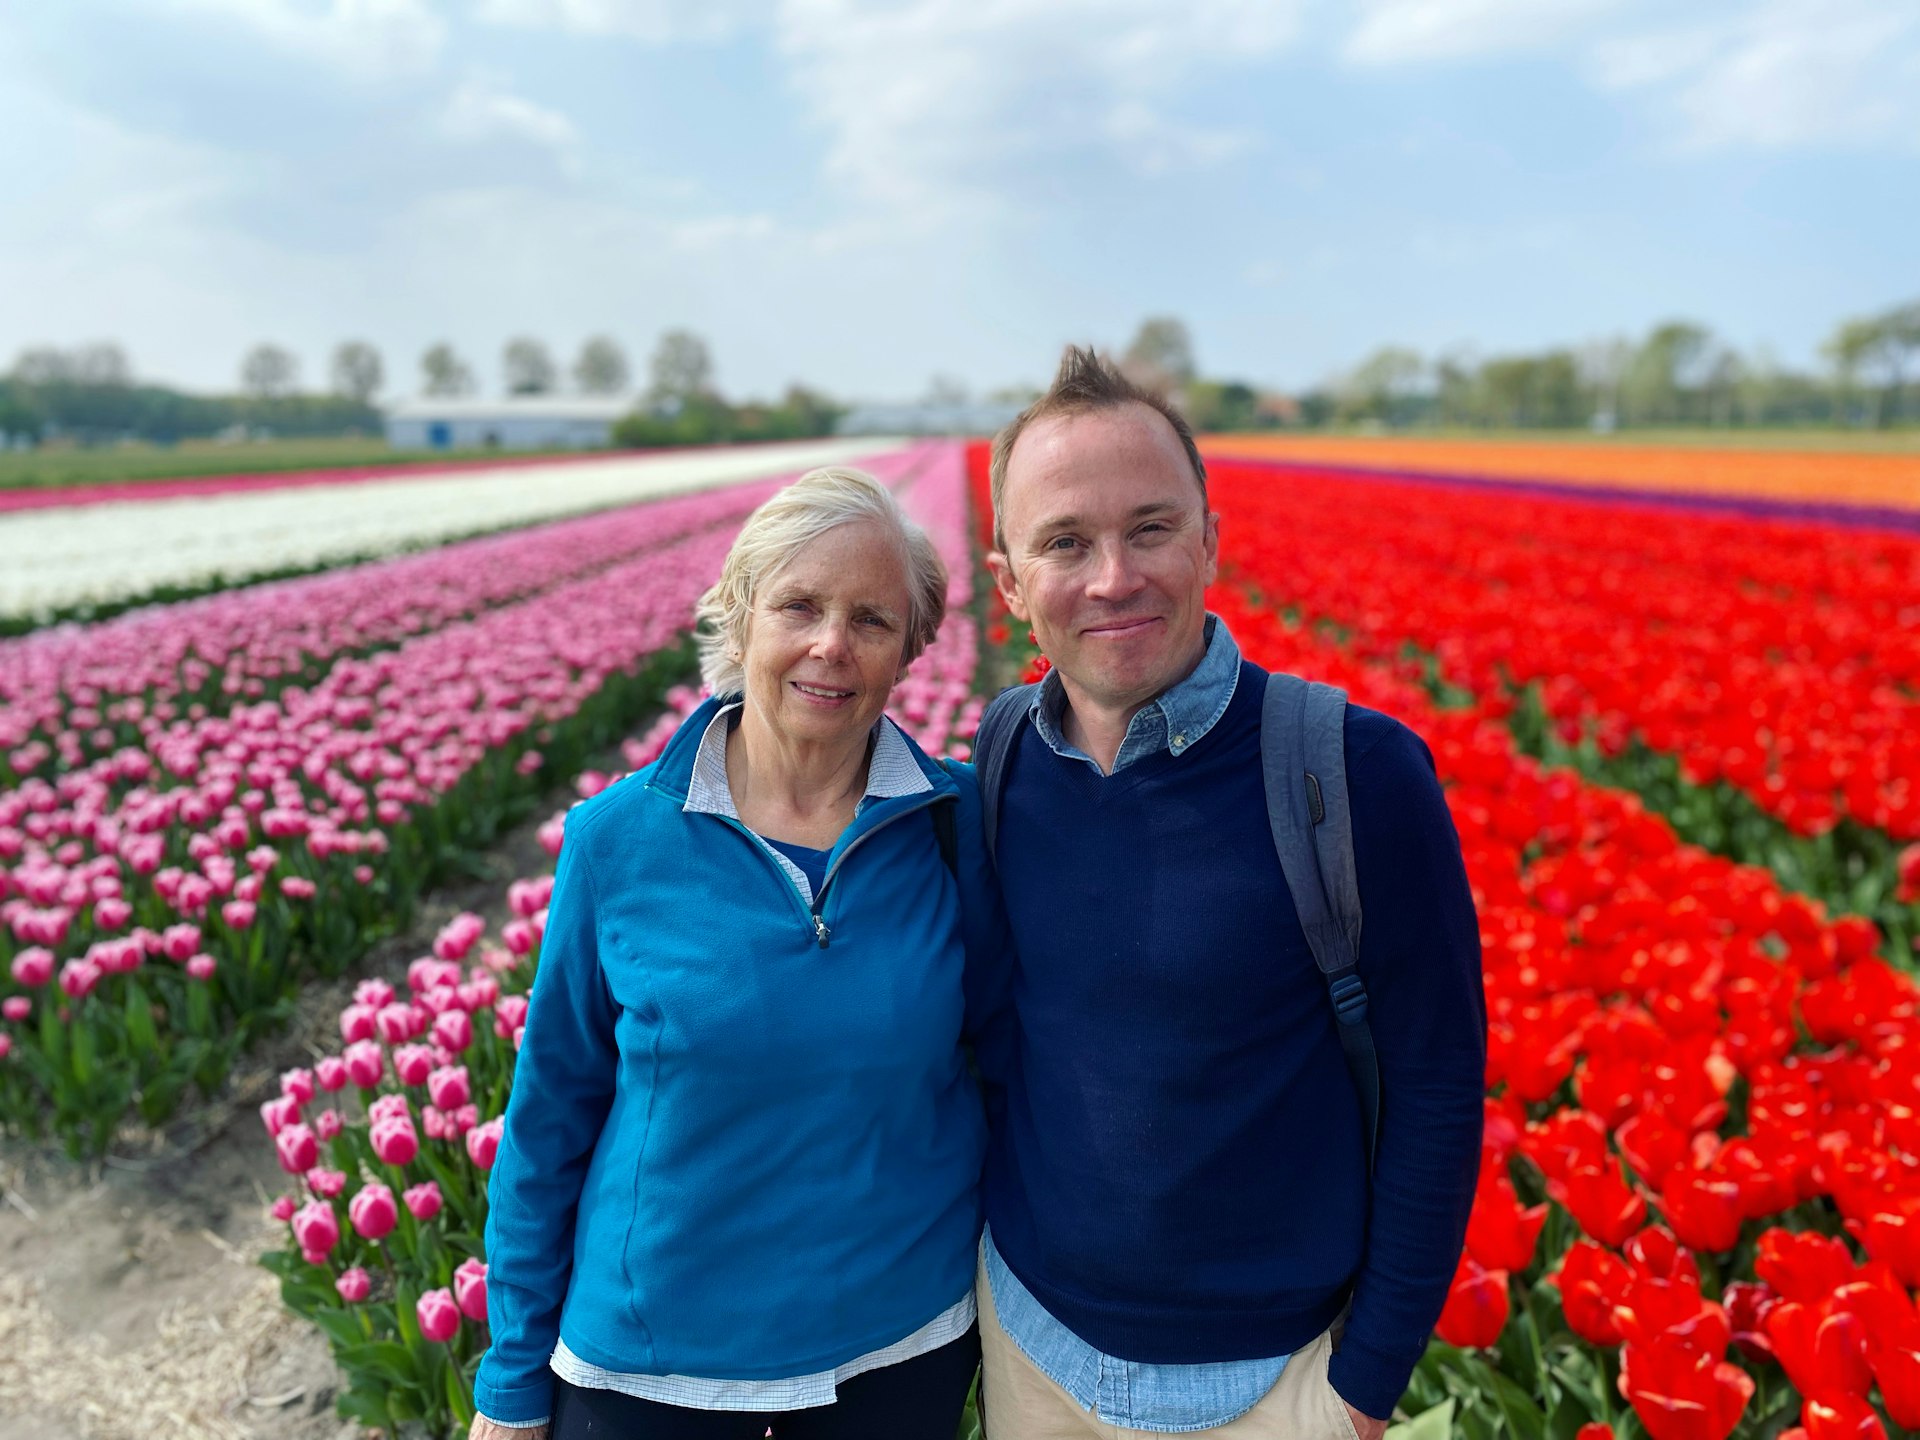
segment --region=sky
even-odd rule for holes
[[[724,393],[773,395],[797,379],[845,399],[909,399],[945,375],[977,391],[1044,380],[1066,341],[1121,347],[1147,315],[1182,317],[1203,373],[1287,389],[1319,383],[1386,343],[1482,357],[1642,332],[1672,316],[1706,323],[1729,343],[1810,368],[1837,320],[1920,297],[1920,3],[1912,0],[799,0],[67,0],[0,9],[0,368],[25,346],[118,340],[143,380],[232,390],[245,349],[266,340],[293,350],[316,388],[337,342],[364,338],[386,356],[388,399],[416,390],[420,352],[448,340],[496,394],[503,344],[521,333],[544,340],[564,365],[588,335],[612,335],[640,369],[662,330],[686,326],[707,339]]]

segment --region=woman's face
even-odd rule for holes
[[[902,669],[908,634],[909,594],[903,550],[897,537],[875,521],[840,524],[809,543],[782,569],[763,581],[752,605],[742,661],[747,704],[774,733],[789,741],[848,744],[865,735],[882,713]]]

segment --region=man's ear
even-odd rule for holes
[[[991,551],[986,556],[986,562],[1002,599],[1015,618],[1024,623],[1032,623],[1011,562],[1003,552]]]
[[[1206,561],[1204,583],[1212,584],[1217,577],[1219,549],[1219,525],[1220,517],[1218,513],[1209,511],[1205,519],[1204,542]]]

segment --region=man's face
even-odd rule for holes
[[[1110,709],[1136,709],[1188,675],[1204,653],[1204,590],[1216,575],[1217,517],[1207,511],[1183,447],[1167,420],[1145,405],[1128,406],[1043,419],[1023,431],[1009,457],[1000,518],[1006,549],[987,558],[1002,595],[1013,615],[1029,625],[1075,701]]]

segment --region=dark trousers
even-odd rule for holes
[[[835,1404],[791,1411],[766,1413],[703,1410],[653,1402],[607,1390],[580,1388],[556,1378],[551,1440],[763,1440],[770,1427],[774,1440],[953,1440],[981,1354],[976,1326],[960,1338],[922,1356],[867,1372],[838,1385]]]

